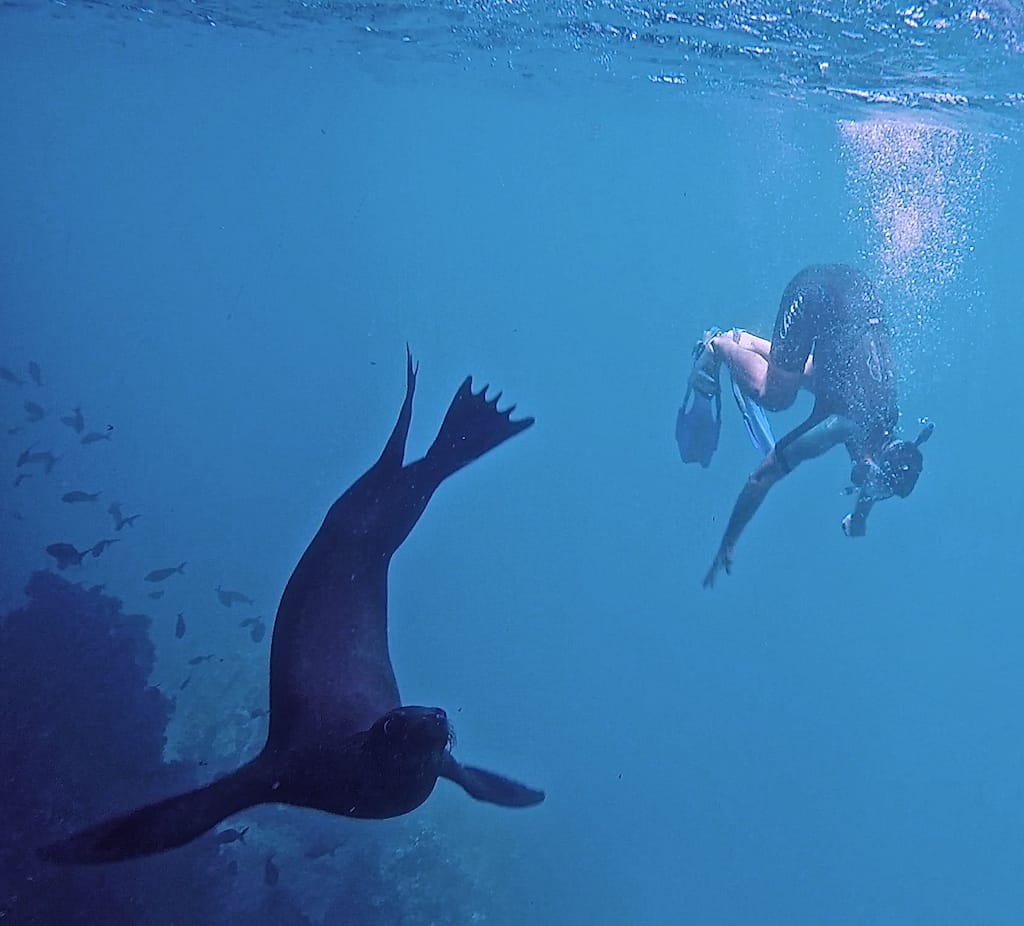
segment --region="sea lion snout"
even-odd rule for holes
[[[446,748],[451,736],[451,731],[446,712],[442,708],[436,707],[405,706],[395,709],[383,716],[376,726],[385,740],[391,743],[401,743],[416,750],[432,750]]]

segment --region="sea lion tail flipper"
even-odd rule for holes
[[[456,783],[475,799],[507,807],[527,807],[541,803],[545,797],[545,793],[498,774],[474,767],[459,764],[449,753],[440,775]]]
[[[515,409],[515,404],[502,412],[496,408],[501,395],[500,391],[492,400],[486,399],[485,394],[488,387],[484,386],[477,394],[472,391],[472,379],[468,376],[456,393],[445,416],[438,434],[425,458],[441,467],[444,478],[532,425],[535,419],[529,417],[513,421],[510,416]]]
[[[378,462],[399,469],[403,466],[406,443],[411,420],[412,405],[418,369],[418,363],[414,364],[410,349],[407,343],[407,385],[405,397],[397,421]]]
[[[38,854],[45,860],[58,863],[86,864],[107,863],[153,854],[184,845],[206,832],[228,816],[246,808],[272,799],[272,784],[250,764],[233,773],[219,779],[204,787],[151,804],[129,813],[95,825],[38,850]]]

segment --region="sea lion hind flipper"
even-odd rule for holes
[[[418,368],[418,363],[414,364],[410,349],[407,343],[406,347],[407,357],[407,385],[405,397],[397,420],[392,432],[378,461],[378,465],[382,464],[399,469],[403,464],[406,445],[411,420],[412,406]]]
[[[527,807],[541,803],[545,797],[544,792],[532,788],[501,775],[471,766],[461,765],[448,753],[440,775],[460,785],[472,798],[505,807]]]
[[[445,416],[438,434],[425,457],[441,468],[444,476],[451,474],[532,425],[535,420],[531,417],[515,420],[510,419],[515,405],[503,411],[497,409],[500,393],[492,400],[485,399],[486,385],[477,393],[472,392],[472,378],[467,377],[456,393]]]
[[[36,851],[44,859],[54,863],[88,864],[109,863],[153,854],[184,845],[211,829],[228,816],[253,805],[274,800],[272,787],[251,763],[233,773],[216,780],[207,786],[148,805],[126,814],[92,826]]]

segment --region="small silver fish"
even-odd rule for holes
[[[84,428],[84,418],[80,406],[76,406],[73,410],[73,415],[61,416],[61,422],[70,427],[80,434]]]
[[[89,550],[94,558],[98,558],[101,554],[113,544],[120,541],[117,539],[103,539],[94,544]]]
[[[29,361],[28,368],[29,376],[37,386],[43,386],[41,370],[40,365],[34,361]]]
[[[231,590],[225,590],[219,585],[214,589],[222,605],[230,607],[235,603],[242,603],[250,605],[255,604],[254,600],[240,592]]]
[[[175,574],[184,574],[184,568],[188,561],[184,561],[175,567],[167,567],[153,570],[144,577],[147,582],[158,582],[163,581]]]
[[[81,438],[81,443],[86,445],[105,440],[108,441],[112,440],[110,433],[90,432]]]
[[[203,656],[197,656],[192,658],[188,661],[190,666],[196,666],[206,661],[213,659],[215,654],[210,654]]]
[[[17,385],[24,385],[24,381],[9,369],[5,367],[0,367],[0,378],[7,382]]]
[[[179,690],[182,691],[188,686],[192,678],[192,674],[190,673],[181,684],[179,687]]]
[[[15,487],[19,486],[25,479],[31,478],[32,473],[22,473],[18,475],[17,474],[14,484]]]
[[[267,885],[272,886],[277,884],[279,879],[279,871],[273,860],[272,854],[266,859],[264,871],[264,881]]]
[[[72,565],[80,565],[83,557],[90,551],[78,551],[73,545],[66,543],[55,543],[46,547],[46,552],[56,559],[58,568],[63,570]]]
[[[186,632],[186,627],[183,612],[178,612],[175,633],[176,638],[180,639],[183,638]]]
[[[30,447],[23,451],[22,451],[17,460],[16,466],[19,468],[22,466],[32,462],[34,448],[38,445],[38,441],[35,441]]]
[[[148,593],[148,597],[155,600],[161,598],[165,594],[165,590],[157,590],[152,592]]]
[[[266,625],[261,621],[257,621],[252,627],[250,631],[250,635],[253,642],[258,643],[264,639],[266,630]]]
[[[108,508],[108,512],[113,517],[116,531],[120,531],[125,526],[133,526],[134,522],[141,515],[137,514],[129,516],[124,516],[121,509],[120,503],[114,501]]]
[[[330,844],[326,842],[315,843],[308,847],[304,853],[304,857],[311,860],[314,860],[329,856],[333,857],[335,852],[342,847],[345,843]]]
[[[46,410],[40,405],[32,401],[25,401],[23,406],[27,413],[31,422],[35,422],[41,420],[46,414]]]
[[[90,493],[82,491],[76,490],[63,494],[62,501],[68,503],[95,502],[102,492]]]
[[[244,842],[244,837],[249,828],[248,826],[239,829],[229,828],[221,831],[216,834],[216,844],[223,845],[238,842]]]

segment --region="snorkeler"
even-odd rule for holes
[[[770,342],[738,329],[708,331],[697,346],[688,391],[677,422],[677,438],[682,459],[707,466],[717,443],[721,412],[719,373],[723,361],[732,375],[733,390],[753,441],[766,454],[738,496],[713,564],[704,578],[704,587],[712,587],[721,569],[730,573],[736,541],[772,486],[804,461],[821,455],[836,445],[845,444],[853,464],[850,493],[858,493],[854,509],[841,523],[846,536],[864,536],[869,512],[875,503],[894,496],[907,497],[915,486],[924,464],[919,446],[932,434],[929,423],[914,441],[893,438],[899,414],[889,335],[878,295],[864,274],[846,265],[814,265],[799,272],[785,290]],[[775,444],[762,410],[779,411],[792,405],[801,386],[816,396],[811,415]]]

